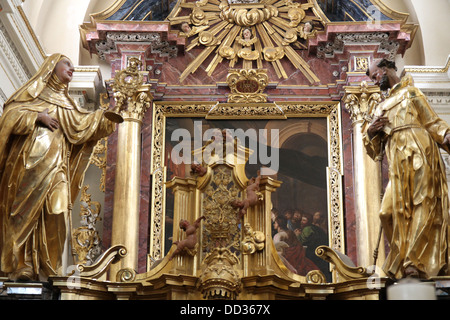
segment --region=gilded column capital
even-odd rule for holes
[[[144,115],[150,106],[151,102],[153,98],[150,92],[150,84],[144,84],[144,78],[143,74],[140,70],[142,63],[138,58],[132,57],[128,61],[128,65],[126,69],[121,70],[116,73],[112,87],[114,94],[115,105],[114,112],[110,112],[105,114],[110,120],[119,123],[125,121],[123,120],[141,122]]]
[[[121,115],[122,115],[125,121],[142,121],[143,118],[146,112],[150,107],[153,98],[149,90],[151,85],[141,85],[138,89],[133,96],[128,99],[128,109],[121,111]]]
[[[362,81],[360,86],[349,86],[345,87],[345,95],[343,99],[344,104],[346,109],[349,110],[353,124],[359,123],[365,120],[371,121],[370,116],[370,111],[374,105],[381,102],[381,94],[380,90],[378,86],[369,86],[366,81]]]

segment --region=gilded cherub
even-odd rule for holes
[[[248,208],[252,206],[256,205],[260,198],[259,187],[260,182],[261,178],[260,172],[258,169],[258,174],[256,178],[254,177],[249,180],[247,185],[246,192],[246,198],[243,200],[234,199],[231,204],[234,208],[239,208],[239,218],[242,218],[246,213]]]
[[[240,44],[243,48],[237,51],[237,55],[241,58],[245,60],[257,60],[260,56],[259,52],[256,50],[252,50],[252,46],[253,46],[258,42],[258,38],[252,34],[252,29],[248,28],[244,28],[242,31],[241,36],[236,37],[236,42]]]
[[[297,29],[300,35],[300,37],[306,40],[310,35],[314,35],[316,31],[314,28],[314,26],[311,22],[307,22],[305,23],[300,25]]]
[[[176,241],[173,244],[177,245],[177,249],[173,252],[169,259],[169,261],[173,259],[176,255],[182,254],[180,253],[186,252],[191,255],[195,254],[195,250],[197,246],[198,242],[196,232],[200,225],[201,220],[205,219],[205,216],[202,216],[196,220],[193,224],[190,224],[189,221],[182,219],[179,224],[180,228],[184,230],[186,234],[186,238],[184,240]]]
[[[187,22],[185,21],[180,24],[180,31],[181,29],[180,35],[188,38],[193,36],[203,31],[209,27],[207,26],[192,26]]]

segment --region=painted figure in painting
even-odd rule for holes
[[[196,235],[197,230],[200,226],[201,220],[205,220],[205,216],[202,216],[196,220],[193,224],[190,224],[189,221],[182,219],[179,225],[181,229],[185,231],[186,235],[186,239],[179,241],[175,241],[174,243],[177,247],[175,251],[171,255],[168,260],[172,260],[176,255],[182,254],[184,252],[189,252],[193,253],[196,248],[198,244],[197,233]]]
[[[294,232],[287,227],[287,219],[281,215],[275,218],[274,227],[276,233],[273,237],[273,242],[279,253],[281,259],[288,268],[293,272],[300,275],[306,275],[310,271],[319,269],[306,255],[305,249],[300,241],[299,241]]]
[[[5,104],[4,113],[0,120],[0,248],[1,255],[0,270],[14,280],[37,280],[40,274],[44,278],[50,275],[62,274],[62,255],[69,230],[68,222],[72,204],[78,193],[94,147],[98,140],[111,134],[115,129],[115,124],[105,118],[103,110],[89,112],[79,107],[68,94],[68,84],[72,79],[74,68],[70,60],[61,54],[55,54],[48,57],[36,74],[13,95]]]
[[[365,132],[364,141],[368,155],[375,159],[381,159],[385,151],[389,165],[389,181],[383,198],[380,215],[382,226],[390,245],[390,251],[383,268],[387,274],[396,278],[411,276],[423,278],[448,274],[448,222],[449,218],[448,193],[444,163],[441,157],[439,147],[444,147],[448,152],[450,145],[450,127],[436,115],[422,92],[414,86],[410,74],[400,79],[396,74],[395,63],[382,59],[372,64],[366,74],[384,91],[390,89],[388,98],[372,110],[373,120],[362,128]]]

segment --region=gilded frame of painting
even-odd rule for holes
[[[151,193],[152,198],[151,207],[149,260],[164,258],[164,224],[165,210],[166,184],[165,149],[166,119],[172,117],[189,118],[197,118],[209,120],[242,120],[308,118],[326,118],[328,135],[328,166],[327,170],[329,247],[345,254],[343,214],[343,167],[342,144],[341,111],[339,102],[291,102],[269,103],[248,103],[242,104],[234,103],[196,102],[161,102],[153,102],[152,156],[151,163],[152,186]]]

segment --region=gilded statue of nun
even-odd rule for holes
[[[47,58],[36,74],[14,94],[4,105],[4,113],[0,120],[0,271],[9,275],[10,280],[36,280],[40,277],[62,274],[62,254],[69,229],[68,222],[72,200],[76,198],[82,184],[85,172],[89,164],[91,153],[98,140],[111,134],[115,129],[115,124],[104,117],[102,109],[92,112],[80,108],[68,94],[68,85],[72,78],[74,67],[68,58],[60,54],[53,54]]]

